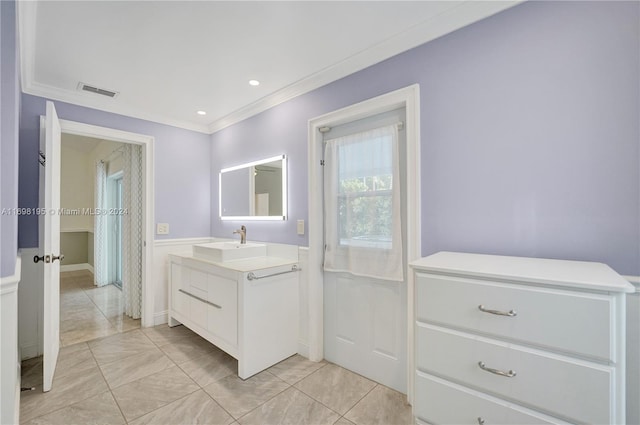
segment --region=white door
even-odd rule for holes
[[[324,357],[328,360],[401,392],[407,393],[407,305],[407,280],[379,279],[375,275],[382,270],[386,272],[394,267],[379,259],[377,250],[397,250],[399,255],[406,250],[406,220],[399,217],[406,217],[406,190],[401,183],[407,180],[402,160],[406,147],[404,131],[401,124],[404,120],[404,108],[394,111],[335,127],[323,135],[325,142],[339,138],[348,138],[355,135],[370,134],[369,130],[391,125],[399,129],[397,135],[400,162],[393,166],[399,168],[392,184],[402,187],[401,209],[392,214],[389,197],[390,173],[387,167],[392,163],[387,154],[377,153],[379,141],[372,136],[370,140],[359,140],[360,147],[343,149],[339,154],[332,151],[331,158],[324,156],[325,190],[325,247],[324,298]],[[331,249],[339,249],[346,246],[359,248],[355,256],[370,256],[363,265],[371,264],[370,272],[367,268],[354,271],[325,271],[353,267],[353,257],[337,267],[328,266],[327,252]],[[401,242],[391,240],[387,230],[396,219],[401,225]],[[362,217],[362,225],[349,223],[347,231],[341,217],[348,214]],[[347,188],[348,194],[327,190],[327,186]],[[328,223],[330,214],[335,214],[337,226]],[[401,258],[399,265],[406,273],[406,260]],[[327,180],[327,173],[333,174],[333,180]],[[330,196],[343,198],[337,201]]]
[[[53,102],[47,102],[44,135],[41,139],[41,150],[44,154],[44,166],[40,166],[40,206],[42,214],[39,215],[40,238],[40,245],[44,270],[43,351],[43,392],[51,390],[59,352],[60,290],[60,261],[63,257],[60,251],[60,162],[61,128]]]

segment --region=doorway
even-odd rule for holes
[[[309,355],[312,360],[329,359],[343,364],[348,368],[407,394],[411,402],[412,376],[409,372],[413,363],[412,348],[413,336],[405,331],[413,317],[413,279],[407,264],[420,256],[419,118],[419,86],[413,85],[310,120],[309,125],[309,173],[309,202]],[[326,165],[323,161],[324,132],[366,118],[401,109],[405,111],[404,128],[406,142],[404,151],[400,153],[406,173],[400,179],[405,189],[405,200],[401,211],[405,249],[401,266],[404,281],[391,284],[374,279],[364,283],[350,273],[345,272],[328,275],[325,270],[325,200],[322,191]],[[376,364],[376,357],[390,362]],[[392,326],[385,317],[393,317]],[[374,243],[385,242],[377,239]]]
[[[68,135],[83,136],[108,141],[138,146],[141,150],[141,165],[138,178],[142,180],[141,191],[137,196],[141,199],[141,228],[142,236],[139,241],[141,245],[140,249],[142,258],[140,262],[140,272],[142,284],[140,305],[141,311],[141,327],[154,326],[154,288],[150,281],[152,274],[153,244],[154,234],[153,222],[154,212],[154,193],[153,189],[154,175],[154,138],[150,136],[82,123],[64,120],[60,120],[61,132]]]
[[[404,128],[405,114],[404,107],[329,128],[323,128],[324,220],[324,353],[325,359],[406,394],[406,282],[405,275],[406,229],[404,217],[406,209],[406,141]]]
[[[125,299],[122,286],[122,235],[123,207],[122,186],[124,162],[123,157],[124,143],[64,133],[61,138],[61,172],[60,197],[61,201],[60,234],[61,252],[65,253],[60,276],[60,342],[62,347],[134,329],[140,328],[140,317],[125,314]],[[97,163],[103,168],[106,188],[103,205],[97,195],[99,191]],[[104,243],[105,249],[94,246]]]

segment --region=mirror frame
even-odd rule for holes
[[[287,220],[288,211],[287,210],[287,189],[288,185],[287,168],[287,158],[285,154],[251,162],[221,169],[219,173],[218,189],[219,213],[219,218],[224,221],[240,220],[245,221],[278,221]],[[251,167],[268,163],[282,160],[282,215],[266,216],[223,216],[222,209],[222,174],[228,172]]]

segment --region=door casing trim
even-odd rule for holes
[[[406,112],[406,162],[407,212],[406,216],[407,242],[407,264],[421,256],[420,202],[420,92],[418,83],[311,119],[308,124],[308,156],[309,184],[308,188],[309,236],[308,296],[309,314],[309,359],[315,361],[323,360],[324,345],[323,312],[324,304],[323,295],[324,279],[322,267],[323,239],[323,212],[322,191],[318,190],[322,185],[323,174],[320,162],[323,138],[319,128],[327,126],[331,127],[395,109],[404,107]],[[413,375],[411,371],[414,365],[412,324],[414,320],[414,279],[410,270],[405,270],[407,281],[407,356],[407,385],[409,402],[412,402]]]
[[[154,326],[154,311],[155,289],[151,283],[153,274],[154,216],[154,137],[146,135],[83,123],[59,119],[62,133],[101,139],[130,144],[140,145],[142,149],[144,160],[143,168],[144,182],[143,240],[142,275],[142,290],[141,327],[147,327]]]

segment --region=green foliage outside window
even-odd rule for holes
[[[380,248],[391,248],[392,232],[392,174],[344,179],[340,180],[338,205],[339,211],[339,239],[341,245],[374,246]]]

